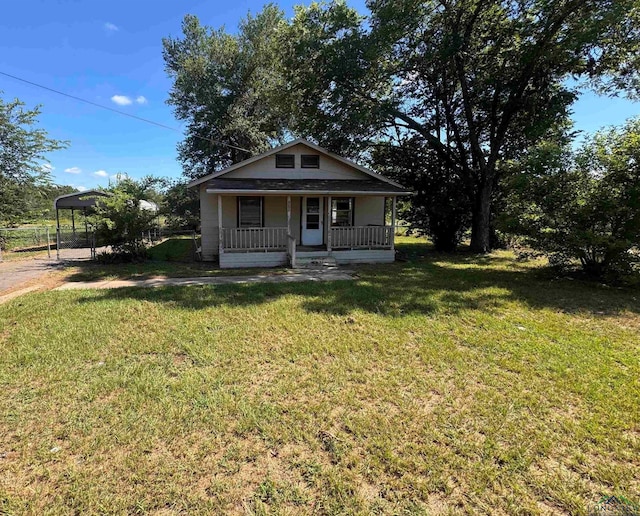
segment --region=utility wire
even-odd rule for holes
[[[169,130],[181,133],[179,129],[128,113],[76,96],[21,78],[2,71],[0,71],[0,75],[2,75],[27,84],[49,91],[68,98],[119,114],[131,118]],[[222,145],[227,147],[245,152],[252,153],[249,150],[226,143],[197,135],[192,135],[197,138],[212,143]]]

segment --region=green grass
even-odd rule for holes
[[[356,282],[278,284],[32,293],[0,307],[0,512],[35,514],[90,513],[384,514],[481,513],[512,514],[585,513],[604,496],[616,495],[640,502],[640,292],[551,278],[539,263],[520,264],[506,251],[483,257],[462,254],[452,257],[433,254],[418,240],[404,238],[400,247],[409,261],[359,268]]]
[[[167,239],[149,248],[149,254],[152,260],[159,261],[182,262],[190,262],[194,260],[195,253],[193,237],[189,236],[183,237],[175,237]]]

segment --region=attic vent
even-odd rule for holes
[[[295,168],[295,156],[292,154],[276,154],[276,168]]]
[[[301,167],[304,168],[319,168],[319,155],[302,155],[301,158]]]

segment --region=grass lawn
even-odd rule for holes
[[[538,263],[518,264],[510,254],[440,256],[430,252],[422,241],[404,238],[400,248],[409,261],[359,268],[356,282],[278,284],[30,293],[0,307],[0,513],[67,514],[79,513],[235,514],[520,514],[585,513],[604,496],[616,495],[640,503],[640,292],[551,278]]]
[[[150,261],[142,263],[106,264],[94,262],[77,262],[66,267],[66,281],[91,281],[121,279],[145,279],[157,277],[200,277],[269,274],[280,274],[285,273],[287,269],[220,269],[215,263],[193,261],[193,242],[190,236],[186,237],[172,237],[149,248]]]

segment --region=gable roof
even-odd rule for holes
[[[318,152],[334,159],[342,163],[374,178],[387,183],[403,190],[407,190],[403,186],[379,174],[348,159],[333,153],[319,146],[314,144],[303,138],[299,138],[283,145],[275,147],[264,153],[252,157],[219,171],[194,180],[188,183],[187,187],[193,187],[238,169],[274,154],[281,152],[298,144],[302,144]]]

